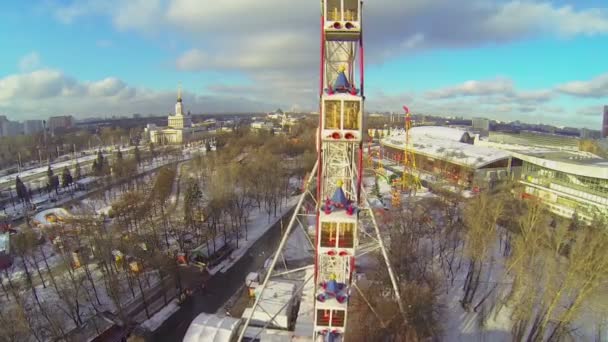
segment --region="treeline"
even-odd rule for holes
[[[74,218],[66,218],[62,224],[36,228],[26,225],[16,234],[11,237],[11,251],[15,257],[13,266],[23,270],[22,278],[11,274],[12,268],[5,268],[0,283],[3,293],[0,301],[3,308],[0,317],[0,336],[9,341],[44,341],[49,340],[76,341],[69,331],[84,326],[90,317],[108,310],[116,313],[120,321],[127,325],[132,321],[127,304],[129,300],[143,297],[144,311],[150,316],[145,292],[161,279],[171,273],[176,280],[177,264],[172,257],[168,259],[164,248],[158,246],[159,238],[153,236],[153,231],[160,231],[159,224],[153,215],[121,217],[121,219],[110,221],[91,212],[82,211]],[[168,196],[166,192],[158,194],[150,203],[151,211]],[[133,199],[133,191],[125,194],[115,205],[116,210],[123,207],[125,202]],[[147,233],[135,235],[132,230],[146,223]],[[133,181],[133,188],[143,191],[146,185]],[[166,304],[168,288],[163,286],[162,292]],[[158,176],[155,183],[167,181]],[[101,327],[94,325],[98,332]],[[179,284],[179,278],[174,283]]]
[[[247,237],[250,214],[254,210],[262,210],[269,218],[276,214],[286,199],[292,195],[294,181],[304,176],[314,162],[314,126],[295,127],[289,135],[269,135],[240,131],[223,136],[217,153],[208,153],[195,156],[192,161],[162,168],[151,182],[132,181],[112,204],[108,218],[84,209],[75,218],[66,220],[63,224],[37,230],[27,227],[14,237],[11,246],[16,256],[14,265],[23,270],[23,278],[12,277],[7,268],[0,282],[2,290],[0,321],[0,335],[10,341],[45,340],[70,340],[70,330],[84,326],[92,316],[108,310],[115,313],[120,321],[127,326],[133,322],[133,307],[127,303],[140,301],[148,318],[154,313],[156,299],[150,293],[160,293],[165,304],[187,286],[179,267],[188,251],[199,244],[207,244],[209,253],[215,253],[218,240],[233,244]],[[92,171],[105,176],[110,168],[115,171],[131,159],[135,164],[142,162],[135,153],[128,157],[117,153],[109,163],[104,156],[98,158]],[[150,156],[180,154],[180,149],[166,150],[151,146]],[[49,177],[62,183],[64,177],[52,172]],[[69,183],[67,173],[64,182]]]
[[[222,236],[224,244],[235,240],[237,248],[240,237],[247,239],[248,229],[247,223],[252,210],[262,210],[267,214],[268,220],[277,215],[283,201],[292,195],[294,181],[300,181],[312,167],[317,157],[314,151],[314,131],[312,122],[304,122],[286,135],[273,135],[267,132],[256,133],[245,130],[219,136],[217,146],[220,153],[194,156],[192,163],[194,172],[183,180],[181,187],[185,189],[183,209],[183,215],[187,227],[194,231],[196,236],[204,238],[195,242],[207,244],[207,250],[216,252],[216,236]]]
[[[587,326],[596,324],[599,335],[606,308],[595,302],[605,296],[605,285],[608,280],[608,239],[605,221],[599,217],[590,225],[554,217],[538,201],[520,200],[521,188],[510,185],[504,185],[491,192],[485,192],[465,202],[451,193],[444,193],[440,197],[406,204],[399,210],[383,220],[390,235],[390,260],[400,279],[400,287],[403,303],[406,310],[405,317],[399,314],[398,306],[391,296],[378,296],[377,293],[392,293],[392,287],[385,267],[380,267],[371,289],[364,294],[377,310],[379,319],[371,320],[365,315],[361,329],[372,331],[377,335],[397,340],[418,341],[429,339],[439,339],[450,332],[445,331],[446,299],[457,297],[463,314],[471,314],[480,330],[486,329],[487,323],[500,315],[508,318],[513,341],[560,341],[567,338],[580,339],[577,330],[584,314]],[[367,313],[367,304],[357,299],[356,304]],[[590,318],[598,320],[589,323]]]
[[[130,139],[134,137],[139,137],[141,133],[141,129],[135,129],[127,130],[120,128],[103,127],[97,132],[91,132],[87,130],[80,130],[52,135],[49,133],[45,134],[41,132],[30,135],[23,135],[7,137],[0,137],[0,169],[18,165],[20,157],[23,166],[30,162],[36,162],[41,160],[43,163],[48,160],[52,161],[62,155],[78,152],[92,147],[107,146],[115,144],[119,144],[130,145]]]

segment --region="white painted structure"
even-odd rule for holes
[[[185,342],[232,342],[236,335],[238,329],[241,323],[239,319],[228,317],[219,317],[216,315],[201,313],[191,323],[182,341]]]
[[[602,159],[589,153],[581,152],[528,150],[530,151],[511,151],[512,156],[523,161],[520,182],[525,185],[525,190],[528,195],[541,199],[551,212],[563,217],[570,218],[575,214],[584,221],[591,222],[596,215],[608,218],[608,160]]]
[[[411,128],[410,133],[410,150],[414,153],[434,158],[449,159],[452,163],[475,169],[481,168],[500,160],[509,158],[511,153],[495,148],[471,144],[463,142],[473,138],[468,132],[454,128],[438,126],[419,126]],[[399,130],[387,137],[381,140],[382,145],[393,147],[401,150],[405,149],[405,134],[404,130]]]
[[[269,327],[284,329],[288,329],[291,316],[292,316],[293,300],[292,298],[296,289],[296,284],[280,281],[272,281],[267,284],[265,291],[263,292],[258,305],[261,310],[255,310],[252,317],[252,324],[262,326],[270,321]],[[246,308],[242,316],[246,317],[250,315],[252,308]],[[254,292],[257,298],[260,294],[258,286]]]
[[[178,91],[177,101],[175,105],[175,114],[168,116],[168,127],[163,128],[150,124],[145,129],[145,133],[153,144],[182,144],[205,134],[208,130],[204,126],[192,124],[192,118],[189,113],[185,114],[183,112],[183,105],[181,93],[181,87]]]
[[[361,35],[361,2],[358,0],[324,0],[324,28],[327,40],[351,40],[358,41]]]

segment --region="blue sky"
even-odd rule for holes
[[[135,0],[129,1],[101,0],[41,0],[0,4],[0,39],[4,48],[0,58],[0,113],[14,119],[40,118],[55,114],[72,114],[78,117],[136,113],[166,113],[172,109],[177,85],[181,81],[186,92],[186,106],[194,112],[249,111],[271,110],[279,107],[316,110],[319,54],[318,16],[320,11],[318,1],[248,0]],[[446,0],[374,0],[365,3],[366,85],[368,110],[398,110],[406,103],[414,112],[445,115],[484,116],[501,120],[517,120],[599,128],[603,103],[608,105],[608,3],[597,0],[578,1],[472,0],[465,3]]]

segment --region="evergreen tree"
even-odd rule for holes
[[[95,176],[96,174],[97,176],[98,170],[97,160],[94,160],[92,164],[92,172]]]
[[[51,179],[51,188],[55,190],[56,194],[58,194],[58,189],[60,184],[59,177],[60,176],[54,175]]]
[[[198,205],[202,197],[202,193],[199,186],[198,182],[193,178],[189,178],[188,181],[186,191],[184,195],[184,218],[187,224],[191,225],[194,220],[194,210]]]
[[[375,177],[374,180],[374,185],[372,189],[372,194],[378,198],[381,198],[381,195],[378,181],[378,177]]]
[[[105,159],[101,151],[98,151],[96,160],[95,160],[93,164],[94,168],[94,173],[98,176],[100,176],[104,174],[105,168]]]
[[[152,158],[156,157],[155,152],[155,147],[154,143],[151,142],[149,145],[150,155],[151,153]]]
[[[73,183],[73,179],[69,170],[66,166],[63,170],[62,175],[61,183],[64,188],[69,186]]]
[[[49,164],[47,171],[47,192],[51,192],[51,191],[53,188],[53,184],[54,172]]]
[[[120,151],[120,147],[117,151],[117,161],[120,162],[123,160],[123,155],[121,149]]]
[[[139,149],[138,146],[135,146],[134,153],[134,157],[137,164],[138,165],[142,164],[141,163],[141,154]]]
[[[96,158],[97,163],[98,171],[102,171],[101,170],[104,164],[104,159],[103,155],[101,151],[98,151],[97,156],[97,160]]]
[[[18,198],[23,202],[29,201],[29,197],[30,197],[27,189],[23,182],[22,182],[18,176],[17,176],[15,181],[16,183],[16,190]]]
[[[79,163],[77,162],[75,166],[75,172],[74,176],[75,180],[78,180],[82,178],[81,171],[81,169]]]

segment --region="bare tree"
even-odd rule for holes
[[[464,219],[466,227],[465,236],[465,247],[464,251],[469,260],[469,268],[465,280],[463,288],[464,293],[461,302],[462,307],[467,311],[471,311],[471,305],[473,301],[480,284],[481,275],[484,270],[484,263],[493,264],[493,257],[492,253],[497,237],[497,225],[499,220],[503,213],[503,201],[497,196],[484,192],[467,203],[464,214]]]

